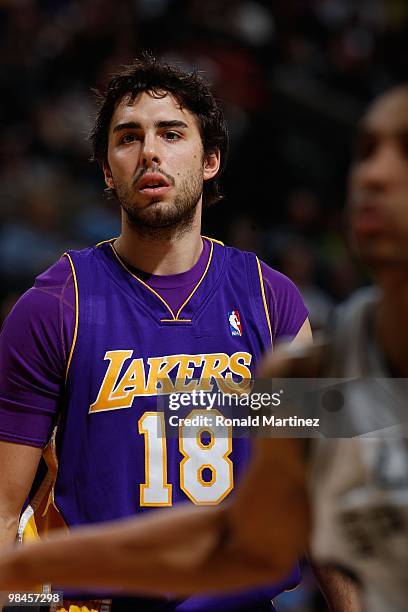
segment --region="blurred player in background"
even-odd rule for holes
[[[20,541],[52,527],[70,527],[127,517],[189,499],[195,506],[217,505],[229,495],[250,457],[249,440],[232,439],[227,427],[219,440],[212,436],[210,445],[201,441],[199,429],[193,438],[166,437],[165,423],[157,409],[157,392],[172,392],[176,378],[181,390],[216,384],[221,388],[245,387],[261,357],[278,339],[289,338],[296,344],[311,340],[307,311],[293,283],[258,260],[254,254],[237,251],[200,235],[202,209],[219,200],[218,178],[226,163],[227,133],[224,118],[208,88],[199,77],[146,57],[114,77],[103,97],[92,135],[94,154],[102,169],[108,190],[117,196],[122,210],[122,235],[81,252],[70,252],[37,279],[34,286],[19,300],[2,329],[0,349],[0,462],[3,470],[0,486],[0,541],[4,546],[13,542],[17,533]],[[72,593],[71,600],[86,599],[88,608],[154,610],[272,610],[271,598],[299,583],[297,562],[279,582],[256,591],[229,599],[206,598],[176,601],[164,596],[158,599],[112,599],[108,592]],[[50,468],[41,486],[31,488],[43,450]],[[248,157],[248,180],[256,181],[255,162]]]
[[[359,291],[337,311],[325,345],[308,350],[298,357],[283,354],[277,359],[270,358],[263,366],[263,375],[297,377],[308,376],[344,379],[342,389],[342,422],[349,436],[361,437],[313,440],[310,451],[310,472],[308,477],[314,529],[311,544],[314,557],[322,563],[342,568],[356,579],[361,586],[363,609],[372,612],[403,612],[408,600],[408,454],[407,433],[408,313],[408,85],[391,89],[372,104],[359,125],[349,183],[349,213],[354,245],[359,256],[373,273],[377,286]],[[251,477],[252,482],[266,480],[263,463],[270,451],[268,441],[264,441],[258,465]],[[253,487],[248,480],[242,503]],[[335,424],[330,435],[336,437]],[[331,420],[336,422],[337,416],[333,414]]]
[[[268,576],[282,577],[307,544],[313,519],[312,548],[316,559],[351,574],[361,587],[363,609],[370,612],[403,612],[408,598],[408,448],[405,429],[395,426],[382,435],[392,408],[396,405],[406,408],[406,389],[398,378],[408,377],[408,86],[393,89],[375,101],[360,123],[349,187],[349,209],[352,231],[359,256],[372,269],[379,287],[361,292],[340,308],[327,344],[309,349],[285,352],[266,359],[260,374],[281,377],[323,376],[358,380],[364,377],[383,380],[389,403],[370,386],[345,388],[344,400],[351,433],[358,430],[361,408],[366,412],[365,432],[376,434],[371,438],[313,440],[309,474],[306,470],[302,443],[298,440],[258,440],[255,456],[243,484],[228,506],[194,512],[185,507],[170,514],[79,532],[71,539],[58,535],[52,542],[7,556],[0,565],[4,587],[23,587],[44,579],[62,581],[69,585],[92,583],[183,593],[204,589],[216,591],[265,583]],[[358,609],[358,602],[350,600],[349,610]]]

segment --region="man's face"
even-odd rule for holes
[[[214,177],[219,167],[219,153],[205,156],[198,126],[194,115],[186,109],[180,107],[173,97],[167,94],[159,98],[143,92],[132,102],[126,99],[121,101],[113,114],[110,126],[108,145],[108,163],[104,165],[105,183],[115,191],[130,225],[145,233],[157,235],[170,229],[189,227],[196,215],[201,213],[203,181]]]
[[[357,249],[362,259],[375,269],[380,266],[408,266],[408,88],[399,88],[379,98],[368,111],[361,124],[356,144],[356,156],[351,170],[349,188],[349,205],[352,231],[356,241]]]

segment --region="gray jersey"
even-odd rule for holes
[[[312,539],[312,550],[316,560],[344,567],[355,574],[363,584],[365,609],[371,612],[400,612],[408,610],[408,447],[405,427],[401,425],[408,401],[404,381],[389,379],[375,340],[374,317],[378,296],[374,290],[364,290],[340,309],[332,340],[332,358],[325,372],[326,377],[347,379],[344,385],[344,410],[352,432],[358,432],[359,437],[314,440],[310,479],[310,484],[314,518],[314,531]]]

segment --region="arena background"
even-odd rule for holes
[[[162,57],[205,72],[219,99],[223,100],[231,137],[230,159],[223,183],[225,200],[206,214],[203,232],[241,248],[255,251],[268,263],[291,277],[303,293],[315,329],[324,325],[333,306],[369,280],[353,259],[347,246],[347,231],[343,215],[347,170],[351,157],[354,125],[368,101],[382,90],[405,79],[408,65],[408,2],[404,0],[123,0],[0,0],[0,117],[0,289],[1,320],[35,276],[57,259],[66,248],[81,248],[119,233],[118,204],[103,197],[104,184],[98,166],[89,162],[90,149],[86,139],[96,106],[90,87],[103,88],[111,73],[146,49]],[[276,602],[279,612],[325,611],[307,568],[303,588],[280,597]]]

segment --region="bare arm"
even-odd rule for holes
[[[119,524],[110,523],[101,528],[87,528],[74,530],[71,537],[58,535],[43,543],[27,545],[3,556],[0,560],[0,586],[1,590],[14,589],[29,589],[36,583],[51,582],[64,586],[101,586],[148,594],[171,594],[185,596],[195,592],[215,592],[266,583],[281,577],[281,572],[273,572],[273,564],[269,565],[235,546],[232,542],[219,547],[220,527],[224,520],[221,511],[210,509],[193,509],[189,507],[136,519]],[[219,543],[209,552],[215,541]]]
[[[298,483],[304,478],[298,463],[298,451],[291,441],[281,440],[269,441],[269,446],[259,445],[256,460],[239,496],[231,504],[216,508],[200,508],[185,506],[169,511],[156,512],[150,515],[120,522],[74,530],[69,534],[56,534],[46,542],[27,545],[0,557],[0,589],[28,589],[35,583],[49,582],[65,586],[103,586],[153,594],[166,593],[183,596],[195,592],[216,592],[265,584],[283,577],[305,546],[308,521],[303,490]],[[270,481],[270,470],[263,467],[262,454],[269,453],[267,465],[275,464],[275,483]],[[290,543],[286,542],[285,532],[290,534]],[[285,475],[286,463],[289,471]]]
[[[0,441],[0,463],[1,469],[0,492],[0,550],[13,543],[16,537],[20,512],[30,490],[38,465],[42,453],[42,449]]]
[[[321,366],[328,358],[328,346],[326,342],[320,340],[313,346],[308,347],[302,342],[297,343],[297,336],[288,348],[273,355],[271,354],[266,355],[262,364],[260,375],[265,378],[316,377],[320,374]],[[331,612],[361,612],[361,606],[360,591],[356,583],[343,573],[334,568],[323,567],[317,564],[310,558],[311,565],[317,580]]]
[[[42,453],[42,449],[0,441],[0,464],[1,468],[0,491],[0,554],[12,546],[16,538],[21,509],[29,493]],[[3,610],[4,600],[0,594],[0,610]]]
[[[311,344],[313,340],[311,326],[308,318],[307,317],[302,326],[297,334],[291,343],[291,346],[302,346]]]
[[[233,532],[237,534],[242,548],[250,550],[260,558],[273,560],[280,568],[282,575],[289,570],[306,549],[310,525],[309,508],[306,489],[302,440],[276,438],[257,440],[252,462],[241,486],[238,490],[230,510]]]
[[[335,568],[323,567],[316,565],[312,563],[312,567],[319,584],[321,590],[329,607],[330,612],[362,612],[362,607],[360,595],[360,590],[357,584],[350,578]]]

